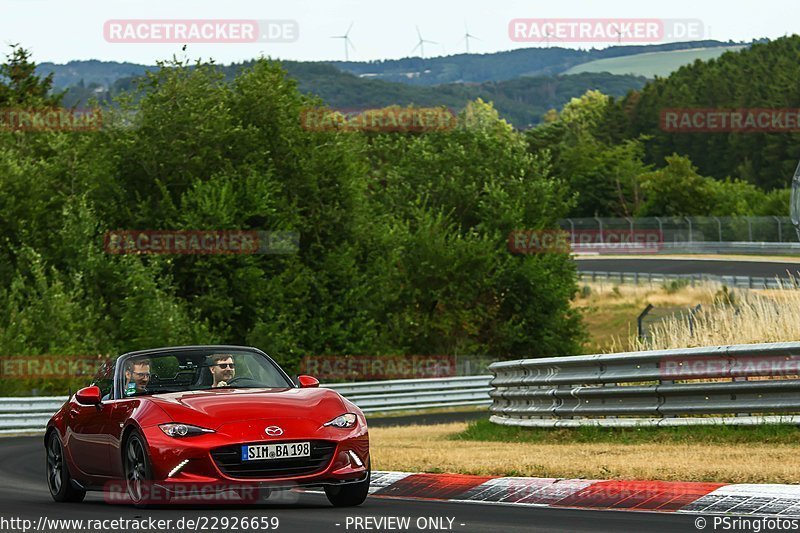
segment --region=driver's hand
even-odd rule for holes
[[[215,386],[218,387],[224,387],[228,386],[228,383],[225,381],[221,381]]]

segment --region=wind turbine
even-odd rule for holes
[[[480,40],[479,38],[475,36],[470,34],[467,26],[465,22],[465,32],[464,39],[461,39],[466,42],[466,53],[469,54],[470,52],[469,43],[469,39],[471,38],[476,40]]]
[[[412,49],[412,53],[419,48],[420,50],[421,58],[424,58],[424,43],[435,44],[440,44],[437,42],[423,39],[420,31],[418,26],[416,26],[416,30],[418,35],[419,40],[416,46]]]
[[[548,30],[545,30],[545,37],[546,47],[550,48],[550,39],[555,35]],[[558,40],[557,36],[555,40]],[[541,42],[541,41],[542,40],[538,41]]]
[[[609,27],[613,28],[616,33],[618,45],[621,45],[622,34],[618,26],[613,24]]]
[[[339,36],[331,36],[331,38],[343,39],[345,51],[345,60],[349,62],[349,48],[352,47],[355,51],[355,47],[349,38],[349,33],[353,26],[354,22],[351,23],[348,29],[343,35]]]

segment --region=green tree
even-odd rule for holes
[[[6,61],[0,65],[0,106],[59,106],[64,93],[52,93],[53,74],[42,77],[36,75],[36,64],[31,60],[31,52],[15,44],[10,46],[12,51],[6,55]]]
[[[641,176],[641,189],[643,197],[643,201],[637,212],[637,216],[692,216],[708,214],[713,210],[716,196],[713,184],[707,179],[699,175],[689,159],[675,154],[666,158],[667,166]]]

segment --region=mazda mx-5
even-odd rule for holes
[[[45,437],[47,482],[54,501],[81,502],[87,491],[121,492],[135,505],[149,505],[200,495],[233,494],[242,501],[250,501],[249,495],[309,487],[323,488],[330,502],[336,506],[359,506],[366,498],[371,478],[368,433],[364,415],[355,405],[331,389],[321,388],[315,377],[300,375],[297,384],[268,356],[256,348],[231,346],[191,346],[154,349],[128,353],[105,362],[90,386],[77,391],[49,421]]]

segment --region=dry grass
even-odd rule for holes
[[[789,287],[783,289],[767,290],[728,289],[717,283],[706,283],[669,290],[660,285],[616,285],[612,283],[595,282],[582,285],[588,288],[588,295],[578,296],[572,304],[581,311],[591,340],[584,347],[584,353],[603,353],[735,344],[790,341],[800,340],[800,291]],[[644,341],[637,339],[636,317],[649,304],[656,306],[648,317],[648,338]],[[701,304],[701,310],[694,315],[694,325],[690,328],[689,309]]]
[[[709,293],[710,289],[718,289],[719,285],[703,283],[693,287],[689,285],[671,292],[666,290],[662,285],[656,283],[635,285],[631,284],[625,284],[621,285],[610,282],[597,281],[581,284],[591,289],[591,294],[587,297],[577,299],[578,305],[592,306],[637,304],[644,303],[651,303],[656,306],[682,306],[687,307],[703,301],[710,301],[713,297],[714,292]]]
[[[573,301],[573,306],[580,310],[589,335],[589,342],[583,346],[583,353],[598,353],[614,351],[621,345],[620,339],[635,337],[637,329],[637,317],[649,302],[657,308],[653,313],[665,315],[687,311],[689,307],[693,307],[699,303],[704,306],[713,300],[714,291],[709,291],[708,286],[696,287],[687,286],[676,291],[668,291],[659,284],[645,285],[616,285],[612,283],[592,282],[581,285],[588,288],[588,295],[580,296]]]
[[[683,444],[650,443],[646,444],[576,443],[553,444],[508,442],[452,441],[449,436],[465,431],[467,423],[454,423],[445,425],[375,428],[370,430],[372,455],[375,470],[391,470],[415,472],[441,472],[486,475],[504,475],[598,479],[709,481],[737,483],[798,483],[797,445],[749,443],[745,445],[687,443]]]
[[[702,309],[695,314],[693,328],[690,328],[689,314],[675,315],[651,326],[647,341],[641,341],[634,336],[628,336],[626,350],[643,350],[773,342],[796,341],[800,336],[800,290],[790,289],[753,291],[736,289],[728,292],[710,287],[705,290],[711,298],[711,304],[704,304]]]

